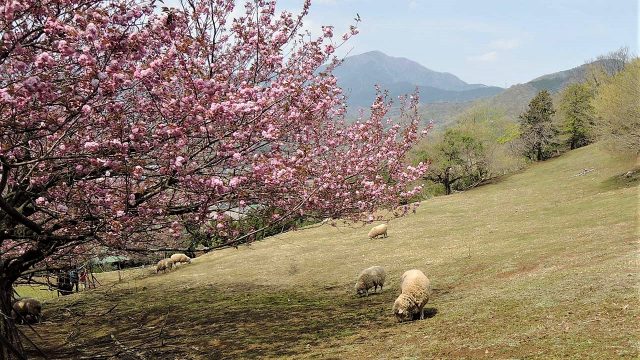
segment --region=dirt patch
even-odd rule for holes
[[[499,278],[508,278],[532,272],[538,268],[540,264],[534,263],[527,263],[523,264],[519,264],[516,269],[511,270],[498,273],[496,276]]]

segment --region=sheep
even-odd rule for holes
[[[381,291],[385,281],[386,273],[383,267],[379,266],[373,266],[366,269],[361,272],[355,285],[356,294],[360,296],[364,295],[368,296],[368,291],[370,288],[374,288],[374,292],[376,292],[379,285]]]
[[[424,307],[428,301],[430,296],[431,290],[430,280],[419,270],[413,269],[405,272],[401,278],[401,293],[395,301],[392,309],[399,322],[412,320],[414,315],[419,313],[421,321],[424,317]]]
[[[374,227],[369,231],[368,236],[371,239],[375,238],[378,236],[383,235],[383,237],[387,237],[387,228],[388,228],[386,224],[381,224]]]
[[[41,303],[37,300],[32,298],[23,298],[17,300],[13,303],[12,318],[18,320],[19,323],[23,323],[40,322],[42,317],[41,315],[42,307]]]
[[[161,270],[164,272],[166,272],[166,270],[171,270],[173,266],[173,261],[169,258],[165,258],[167,259],[163,259],[158,262],[156,268],[156,273],[157,273]]]
[[[170,260],[176,265],[180,263],[191,263],[191,258],[190,258],[184,254],[180,253],[176,253],[176,254],[171,255]]]

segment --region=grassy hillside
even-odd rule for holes
[[[22,328],[51,358],[113,356],[122,359],[161,358],[198,359],[230,358],[416,359],[431,358],[635,358],[639,355],[640,319],[638,256],[638,184],[616,176],[632,167],[632,161],[616,159],[592,145],[534,166],[499,183],[424,202],[416,214],[391,222],[387,239],[368,240],[366,236],[369,226],[333,227],[326,225],[276,236],[248,247],[218,251],[198,258],[191,264],[165,275],[150,275],[148,269],[129,272],[125,282],[45,302],[45,322],[34,327],[42,338],[37,337],[27,328]],[[399,325],[390,311],[402,272],[413,267],[423,270],[432,281],[435,293],[427,306],[431,318]],[[361,299],[354,296],[353,285],[360,270],[372,265],[383,265],[389,272],[384,292]]]

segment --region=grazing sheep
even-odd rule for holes
[[[40,322],[41,318],[42,305],[38,300],[31,298],[24,298],[14,301],[13,306],[12,317],[20,323],[25,323]]]
[[[356,294],[361,296],[364,295],[368,296],[368,291],[370,288],[374,288],[374,292],[376,292],[379,285],[381,292],[386,277],[386,273],[383,267],[379,266],[373,266],[366,269],[361,272],[355,285]]]
[[[401,293],[395,301],[393,307],[393,311],[399,322],[412,320],[414,315],[420,313],[420,320],[424,319],[424,307],[429,299],[431,291],[430,280],[419,270],[413,269],[405,272],[401,278]]]
[[[191,258],[190,258],[184,254],[180,253],[176,253],[176,254],[171,255],[170,260],[176,265],[180,263],[191,263]]]
[[[156,273],[157,273],[161,270],[164,272],[166,272],[166,270],[171,270],[173,266],[173,261],[169,258],[165,258],[167,259],[163,259],[158,262],[156,268]]]
[[[381,224],[372,228],[368,234],[368,237],[371,239],[375,238],[378,236],[383,235],[383,237],[387,237],[387,228],[388,228],[386,224]]]

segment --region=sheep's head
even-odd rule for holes
[[[367,290],[365,285],[363,281],[362,280],[358,280],[355,285],[355,290],[358,296],[363,296],[367,294]]]
[[[42,309],[42,305],[38,302],[34,302],[32,305],[32,309],[31,310],[33,313],[33,315],[38,316],[41,314]]]
[[[414,304],[408,296],[402,293],[395,301],[393,306],[393,310],[394,314],[399,322],[410,321],[413,319],[414,308]]]

